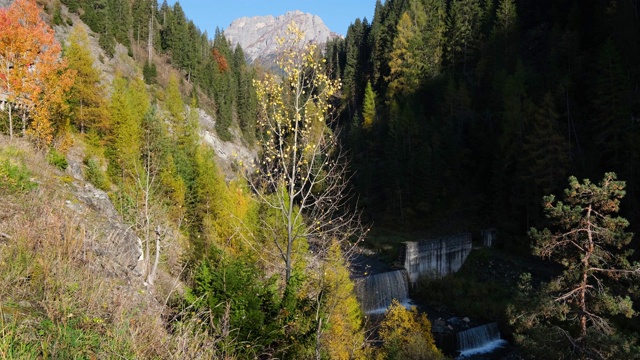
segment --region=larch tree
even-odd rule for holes
[[[69,64],[69,68],[75,70],[77,74],[76,80],[71,88],[68,101],[70,105],[72,116],[72,122],[82,133],[88,129],[92,129],[104,134],[108,131],[109,125],[105,92],[101,84],[100,72],[94,66],[94,60],[89,50],[89,38],[83,26],[76,26],[69,36],[69,44],[65,50],[65,56]]]
[[[122,195],[135,194],[133,181],[136,177],[136,170],[141,168],[142,122],[148,111],[150,106],[144,83],[140,78],[129,83],[123,77],[116,77],[113,82],[113,89],[109,106],[110,117],[113,123],[109,139],[109,150],[110,156],[109,173],[113,180],[121,187]]]
[[[437,348],[431,330],[431,324],[425,313],[419,314],[416,308],[407,309],[395,299],[385,313],[385,318],[381,323],[379,329],[379,335],[383,344],[376,357],[378,360],[389,359],[397,360],[404,359],[443,359],[444,357]]]
[[[366,129],[370,129],[372,128],[376,118],[376,94],[373,90],[371,83],[367,81],[367,85],[365,89],[363,107],[362,113],[363,119],[363,127]]]
[[[554,231],[547,229],[539,230],[532,228],[529,233],[534,242],[534,254],[554,261],[562,266],[564,272],[550,283],[546,290],[553,300],[545,311],[546,316],[557,319],[573,346],[589,356],[601,357],[597,355],[597,344],[590,343],[590,338],[598,335],[613,336],[616,328],[611,322],[611,317],[617,315],[631,317],[635,314],[629,294],[616,285],[624,279],[640,275],[640,265],[629,261],[632,251],[625,248],[631,241],[633,235],[625,230],[629,224],[627,220],[615,214],[619,211],[620,201],[625,195],[625,182],[616,180],[615,173],[607,173],[599,184],[592,183],[587,179],[581,183],[574,177],[569,177],[569,186],[565,191],[564,201],[559,201],[552,195],[544,197],[544,207],[546,215],[556,227]]]
[[[411,47],[416,31],[408,12],[404,12],[401,16],[397,26],[397,35],[393,43],[393,49],[391,53],[389,62],[390,74],[386,80],[389,81],[388,98],[391,99],[397,94],[403,94],[414,91],[418,87],[421,77],[419,71],[418,61]]]
[[[410,9],[402,14],[397,25],[397,35],[394,40],[389,62],[390,73],[387,79],[389,83],[388,99],[392,99],[397,95],[407,95],[416,91],[425,79],[438,75],[441,70],[445,30],[445,4],[440,0],[411,0]]]
[[[326,256],[330,244],[335,240],[344,246],[351,237],[357,241],[365,232],[359,220],[359,213],[346,210],[348,178],[347,163],[344,153],[340,151],[336,135],[330,126],[333,120],[331,100],[341,86],[340,81],[331,79],[323,70],[323,65],[316,57],[316,44],[302,44],[303,32],[293,23],[288,26],[285,36],[278,39],[281,56],[277,62],[283,74],[281,80],[270,74],[262,80],[255,81],[259,110],[259,123],[262,133],[260,141],[262,150],[260,162],[249,176],[249,180],[260,201],[268,208],[278,214],[278,225],[265,221],[264,226],[284,266],[284,281],[289,284],[294,266],[294,259],[300,243],[308,243],[311,251],[322,259]],[[279,227],[284,227],[284,235]]]
[[[4,94],[9,103],[28,109],[32,123],[28,131],[38,146],[47,146],[53,138],[55,130],[51,120],[53,114],[64,106],[64,95],[74,81],[74,72],[68,69],[65,60],[61,58],[61,46],[55,39],[53,30],[42,19],[40,9],[34,0],[16,0],[10,7],[0,9],[0,92]],[[9,106],[9,133],[12,138],[14,132],[13,107]]]
[[[370,358],[365,345],[365,333],[362,310],[355,294],[354,284],[351,279],[347,261],[343,258],[339,243],[335,243],[329,248],[327,260],[321,270],[320,285],[323,296],[317,298],[323,309],[318,316],[326,316],[327,325],[322,322],[326,319],[321,318],[318,322],[317,335],[321,340],[317,342],[316,351],[316,357],[319,357],[320,344],[330,359],[366,359]]]

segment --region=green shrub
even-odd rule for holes
[[[240,342],[249,341],[253,343],[252,347],[245,349],[241,346],[235,349],[223,349],[237,353],[260,351],[260,347],[268,346],[268,335],[263,332],[269,328],[268,314],[276,312],[274,301],[274,294],[258,280],[257,269],[244,261],[235,259],[228,259],[216,253],[212,259],[205,259],[198,268],[194,277],[193,288],[188,290],[186,298],[187,303],[197,309],[206,309],[210,311],[213,318],[218,322],[226,318],[231,328]],[[260,353],[245,354],[246,356],[253,357]]]
[[[38,186],[36,185],[38,184],[30,180],[31,175],[26,166],[22,165],[20,166],[12,164],[8,159],[0,160],[0,191],[26,192]]]
[[[143,76],[146,83],[150,85],[155,83],[156,82],[157,74],[157,69],[155,64],[147,61],[144,65],[143,70]]]
[[[64,154],[59,153],[58,151],[52,148],[48,153],[47,156],[47,161],[52,165],[56,167],[61,170],[66,170],[68,166],[68,163]]]
[[[268,354],[294,359],[311,357],[314,352],[316,330],[317,330],[316,314],[312,300],[300,294],[305,280],[301,274],[295,271],[281,296],[274,278],[262,280],[263,275],[250,259],[232,258],[214,250],[212,256],[203,260],[195,271],[192,288],[188,290],[185,297],[187,308],[197,312],[210,314],[211,318],[203,319],[203,325],[225,323],[233,335],[217,344],[221,352],[235,355],[239,358],[255,358]]]
[[[93,158],[89,157],[84,159],[84,163],[87,167],[85,173],[86,180],[88,181],[98,188],[106,191],[108,188],[108,183],[105,175],[100,168],[99,163]]]
[[[63,20],[61,11],[61,7],[60,3],[59,3],[55,2],[57,3],[54,5],[53,17],[53,21],[54,25],[61,25],[63,24]]]

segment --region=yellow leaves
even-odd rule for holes
[[[322,339],[323,348],[328,352],[330,359],[353,359],[368,358],[363,352],[364,336],[362,324],[362,316],[359,304],[354,295],[354,283],[350,280],[348,270],[342,256],[338,242],[333,242],[328,250],[327,264],[324,274],[325,291],[327,292],[327,307],[330,308],[328,321],[329,325],[323,334]]]
[[[401,304],[397,300],[393,300],[392,304],[386,312],[385,317],[380,326],[380,337],[383,342],[383,350],[381,355],[389,351],[397,353],[402,358],[438,358],[442,356],[436,346],[431,332],[431,324],[424,313],[419,314],[414,306],[409,311]]]

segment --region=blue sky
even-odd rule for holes
[[[179,0],[181,5],[188,19],[192,20],[202,31],[206,30],[209,36],[213,36],[216,26],[222,29],[227,28],[234,19],[245,16],[249,17],[271,15],[275,16],[282,15],[288,11],[298,10],[320,16],[329,29],[342,35],[346,35],[347,28],[356,18],[372,20],[376,0],[237,0]],[[168,4],[172,5],[177,1],[169,0]]]

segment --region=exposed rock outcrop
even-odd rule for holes
[[[72,190],[78,201],[67,200],[67,207],[73,210],[84,221],[80,222],[86,230],[87,234],[84,245],[86,250],[95,252],[97,265],[113,275],[125,276],[129,275],[140,276],[144,270],[142,245],[142,241],[136,234],[131,227],[125,224],[106,193],[90,184],[78,181],[73,183]]]
[[[292,21],[296,23],[301,30],[305,33],[305,42],[313,42],[323,46],[329,39],[340,36],[330,31],[319,16],[299,11],[292,11],[280,16],[275,17],[270,15],[268,16],[244,17],[234,20],[224,32],[225,36],[233,45],[240,44],[243,49],[248,60],[251,62],[258,60],[265,64],[270,64],[273,60],[276,54],[276,38],[283,35],[287,27]]]

